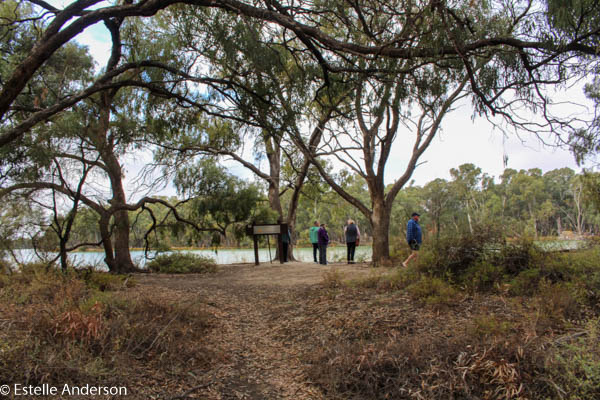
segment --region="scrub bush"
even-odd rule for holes
[[[174,253],[161,255],[147,265],[148,269],[153,272],[178,274],[183,273],[213,273],[217,271],[217,266],[215,260],[209,257],[188,253]]]

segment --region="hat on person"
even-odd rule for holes
[[[421,217],[419,216],[421,215],[415,212],[413,212],[411,216],[412,217],[417,216]]]

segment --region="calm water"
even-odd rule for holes
[[[208,250],[182,250],[181,252],[201,255],[212,258],[219,264],[250,263],[254,263],[254,253],[253,249],[223,249],[218,251]],[[69,258],[74,265],[90,266],[91,265],[99,269],[106,269],[103,252],[83,252],[69,254]],[[553,251],[560,250],[575,249],[581,245],[582,241],[570,240],[563,240],[559,241],[542,241],[538,243],[543,249]],[[337,247],[331,247],[327,249],[328,261],[333,262],[346,260],[346,246],[339,246]],[[294,248],[294,255],[299,261],[308,262],[313,262],[313,252],[312,248]],[[372,249],[370,246],[359,246],[356,250],[355,257],[355,261],[371,261]],[[275,256],[275,251],[272,247],[270,254],[268,248],[259,249],[259,261],[262,263],[268,263],[271,258]],[[149,261],[145,259],[143,251],[131,251],[132,260],[142,268]],[[36,256],[32,250],[18,250],[16,253],[20,260],[26,262],[35,260]]]
[[[218,251],[208,250],[185,250],[180,252],[196,254],[212,258],[219,264],[248,263],[254,263],[254,253],[253,249],[223,249]],[[83,252],[69,254],[69,258],[74,265],[92,265],[101,269],[105,268],[103,252]],[[327,249],[328,261],[346,261],[346,246],[340,246],[338,247],[331,247]],[[312,248],[294,248],[294,255],[299,261],[308,262],[313,262],[313,252]],[[355,256],[355,261],[371,261],[372,250],[370,246],[360,246],[356,249]],[[17,252],[19,259],[24,262],[33,261],[36,257],[33,251],[25,249]],[[143,251],[131,251],[131,255],[134,262],[143,267],[149,261],[145,259]],[[275,256],[275,250],[271,249],[270,258],[268,249],[259,249],[259,261],[262,263],[268,263],[270,259]]]

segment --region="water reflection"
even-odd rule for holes
[[[254,253],[253,249],[220,249],[216,250],[183,250],[180,252],[196,254],[212,258],[219,264],[250,263],[254,263]],[[103,252],[78,252],[69,254],[69,260],[75,265],[95,266],[100,269],[106,269]],[[346,246],[340,246],[338,247],[331,247],[327,249],[328,261],[333,262],[346,260]],[[312,248],[294,248],[294,255],[297,260],[304,262],[313,262],[313,249]],[[370,246],[359,246],[356,250],[355,257],[355,261],[359,262],[371,260],[372,250]],[[21,262],[29,262],[38,259],[33,250],[27,249],[17,250],[17,256]],[[268,263],[275,255],[275,249],[259,249],[259,259],[261,263]],[[134,262],[142,268],[150,260],[146,260],[143,251],[133,250],[131,256]]]

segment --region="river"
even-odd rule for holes
[[[253,249],[218,249],[216,250],[181,250],[179,252],[196,254],[212,258],[219,264],[254,263],[254,253]],[[98,269],[106,269],[103,252],[75,252],[69,254],[69,259],[73,265],[82,267],[87,266],[93,266]],[[327,253],[329,262],[346,261],[346,246],[329,247]],[[313,262],[313,252],[312,248],[294,248],[294,254],[297,260],[305,262]],[[359,262],[371,260],[372,250],[370,246],[360,246],[356,248],[355,261]],[[35,253],[30,249],[17,250],[16,253],[20,261],[25,262],[35,261],[36,257]],[[150,261],[146,259],[143,251],[137,250],[132,250],[131,255],[134,262],[142,268]],[[271,258],[275,256],[275,249],[260,248],[259,251],[259,259],[261,263],[267,263]]]

